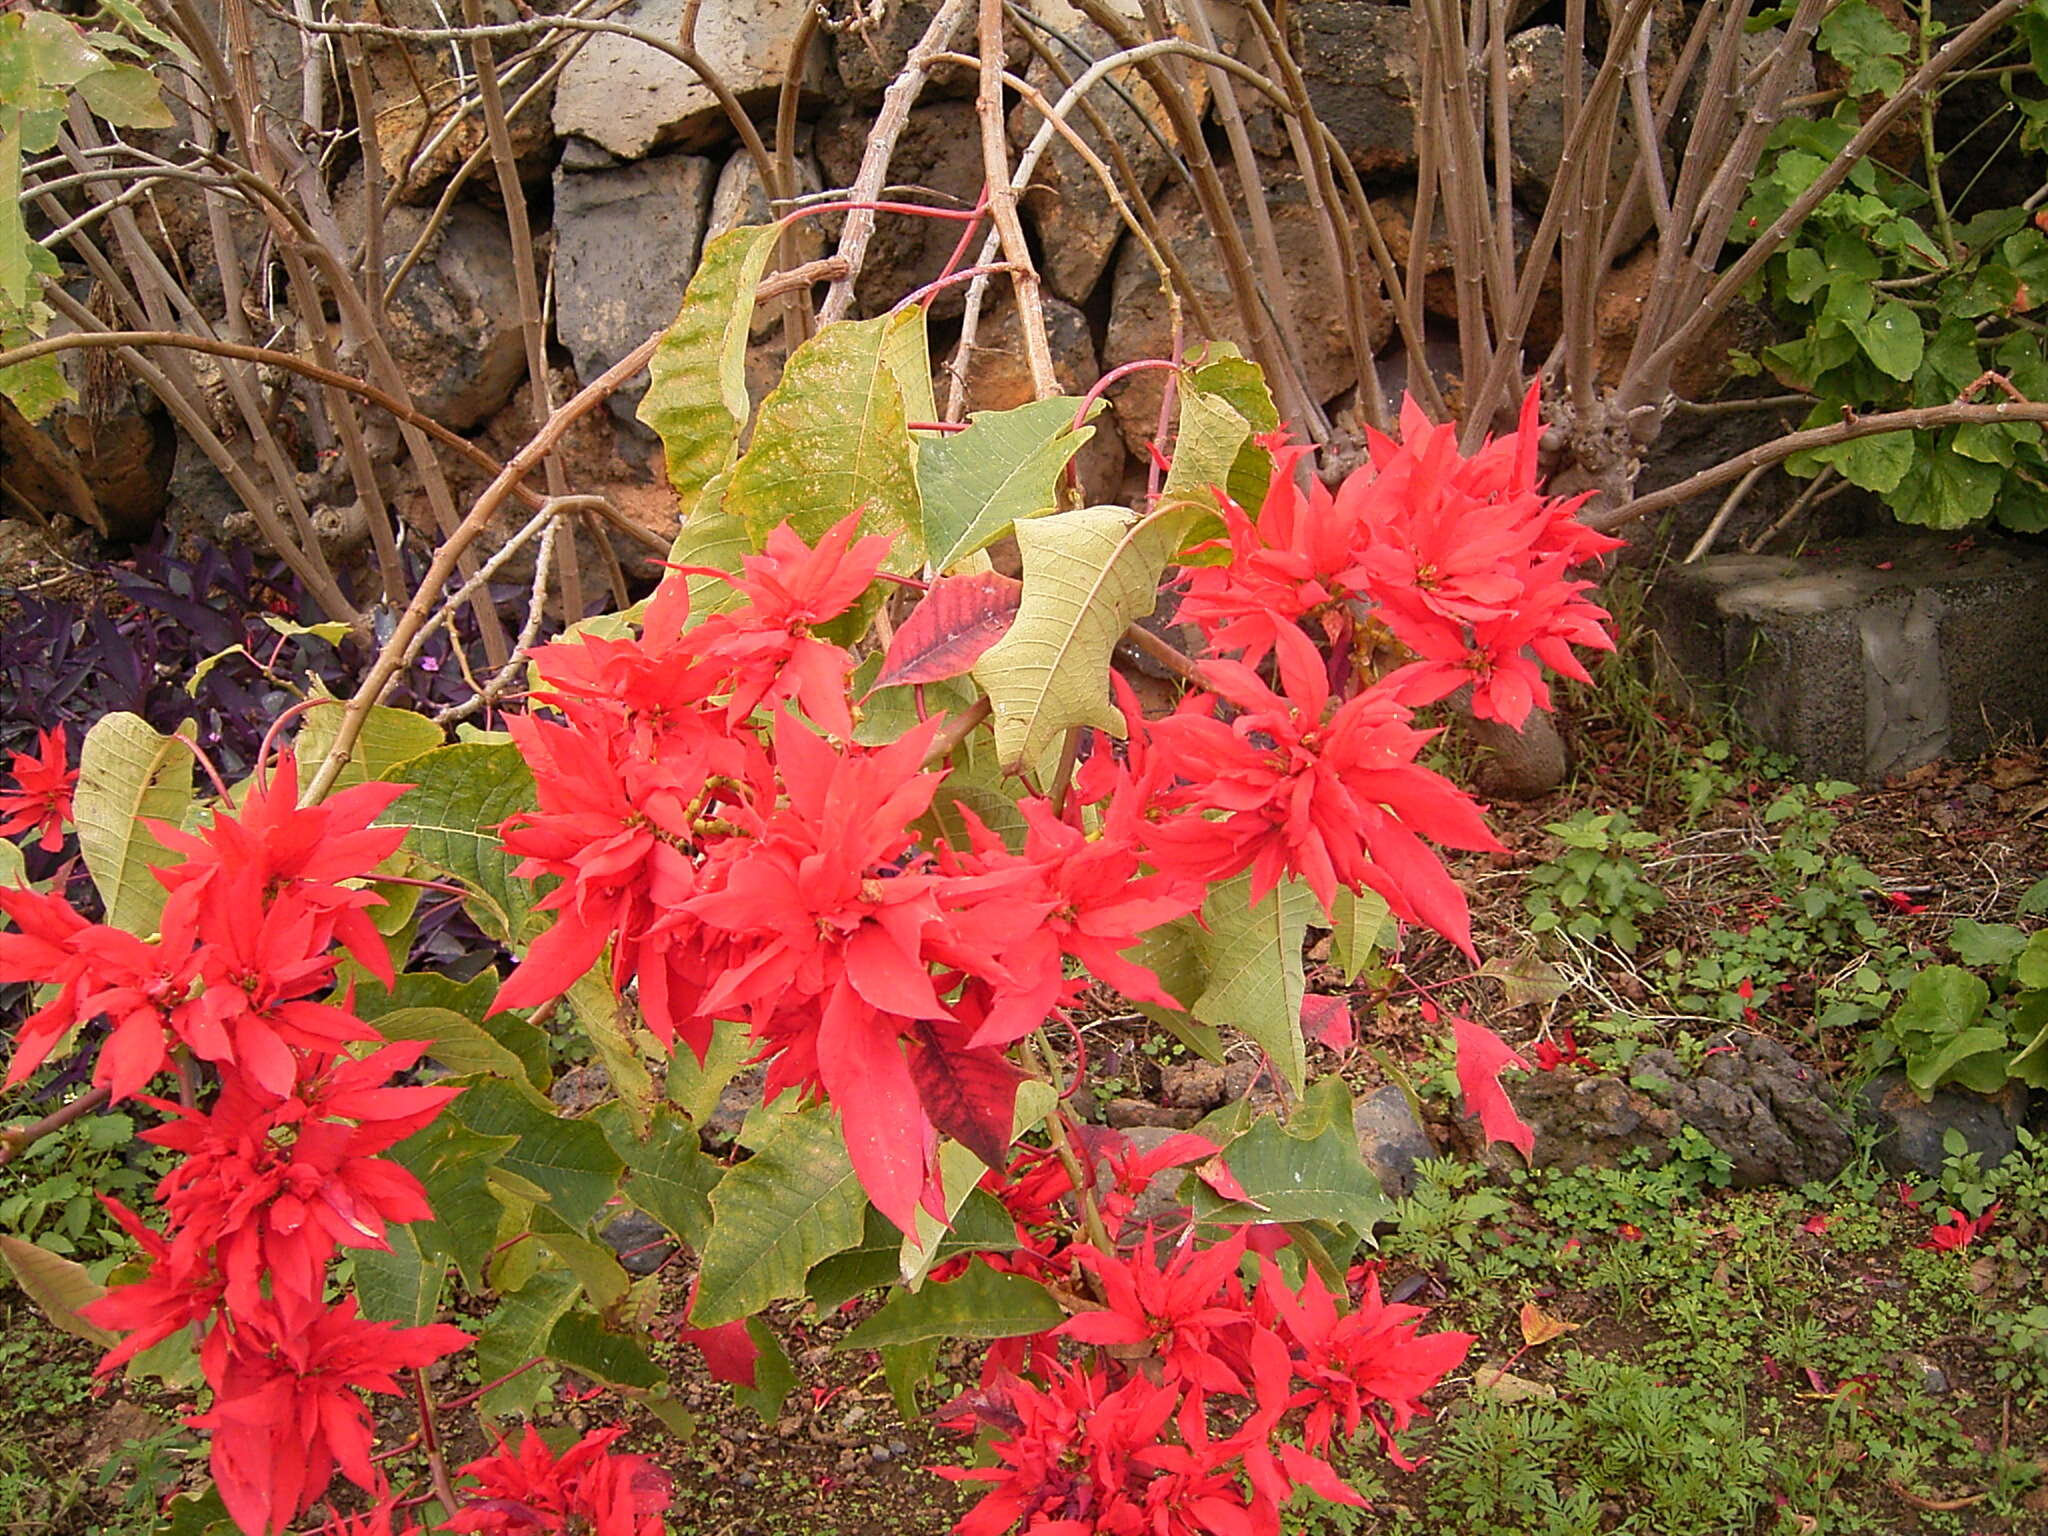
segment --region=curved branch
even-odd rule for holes
[[[1606,533],[1644,516],[1672,508],[1710,490],[1802,453],[1888,432],[1935,429],[1961,425],[1992,425],[2025,422],[2048,423],[2048,402],[2010,401],[1989,404],[1950,404],[1848,418],[1843,421],[1782,436],[1670,486],[1586,518],[1589,525]]]

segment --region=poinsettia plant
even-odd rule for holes
[[[52,1310],[111,1345],[105,1368],[196,1369],[224,1516],[242,1531],[371,1530],[657,1530],[662,1476],[600,1435],[560,1454],[514,1425],[567,1368],[686,1431],[651,1341],[678,1336],[766,1412],[790,1374],[764,1309],[888,1292],[846,1342],[876,1350],[906,1406],[942,1338],[986,1341],[981,1385],[943,1411],[984,1446],[962,1532],[1272,1533],[1295,1490],[1356,1504],[1337,1455],[1361,1440],[1404,1462],[1398,1436],[1471,1343],[1382,1298],[1366,1248],[1387,1204],[1360,1156],[1343,1079],[1309,1073],[1303,947],[1319,926],[1354,976],[1391,920],[1473,950],[1463,891],[1439,850],[1494,850],[1480,805],[1425,763],[1416,710],[1464,691],[1474,714],[1518,726],[1607,634],[1585,572],[1610,546],[1539,486],[1535,395],[1515,430],[1470,455],[1415,410],[1333,491],[1286,440],[1257,370],[1225,349],[1175,370],[1179,423],[1141,506],[1067,506],[1067,473],[1100,401],[1059,399],[938,423],[920,307],[826,327],[797,350],[752,424],[740,373],[753,294],[775,226],[714,241],[657,358],[642,416],[661,434],[684,519],[667,575],[649,599],[539,649],[525,705],[452,743],[414,714],[316,699],[248,784],[193,794],[194,745],[115,715],[86,735],[74,794],[60,736],[18,764],[10,827],[49,842],[72,816],[107,916],[91,923],[55,893],[0,886],[0,978],[44,989],[15,1043],[10,1083],[68,1048],[93,1053],[94,1098],[153,1110],[149,1139],[181,1156],[149,1215],[118,1210],[139,1254],[106,1292],[6,1250]],[[1156,1147],[1080,1121],[1066,1097],[1058,1034],[1106,991],[1203,1056],[1256,1051],[1276,1091],[1263,1113],[1241,1100]],[[407,967],[424,905],[455,898],[516,963],[466,980]],[[441,1461],[430,1367],[473,1348],[474,1406],[502,1439],[457,1482]],[[1454,1020],[1462,1087],[1489,1137],[1529,1144],[1498,1079],[1521,1059],[1482,1025]],[[548,1029],[579,1032],[610,1083],[604,1103],[575,1114],[554,1104]],[[411,1397],[428,1485],[393,1484],[365,1393]],[[654,1275],[630,1276],[598,1236],[624,1203],[660,1222],[676,1246]],[[713,1157],[699,1129],[746,1063],[765,1073],[734,1150]],[[1133,647],[1175,685],[1146,708],[1121,665]],[[1014,539],[1022,577],[997,573],[988,551]]]

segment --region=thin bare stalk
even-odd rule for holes
[[[1018,216],[1016,191],[1011,183],[1003,98],[1003,0],[979,0],[978,19],[980,74],[976,104],[989,215],[1011,273],[1016,308],[1035,396],[1042,399],[1060,392],[1053,365],[1043,306],[1039,301],[1040,281]]]

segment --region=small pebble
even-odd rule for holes
[[[892,1456],[900,1457],[908,1454],[909,1448],[906,1442],[900,1439],[891,1439],[887,1444],[887,1448]]]
[[[886,1446],[878,1444],[869,1447],[869,1455],[872,1460],[878,1463],[885,1463],[890,1459],[891,1453]]]
[[[736,1481],[740,1487],[751,1488],[757,1485],[759,1481],[758,1475],[751,1471],[742,1471],[737,1474]]]

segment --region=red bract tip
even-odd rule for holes
[[[35,753],[13,753],[10,772],[18,788],[0,794],[0,836],[10,837],[31,829],[40,830],[38,846],[47,853],[60,850],[64,838],[63,827],[73,820],[77,772],[68,769],[65,728],[61,725],[40,731]]]

